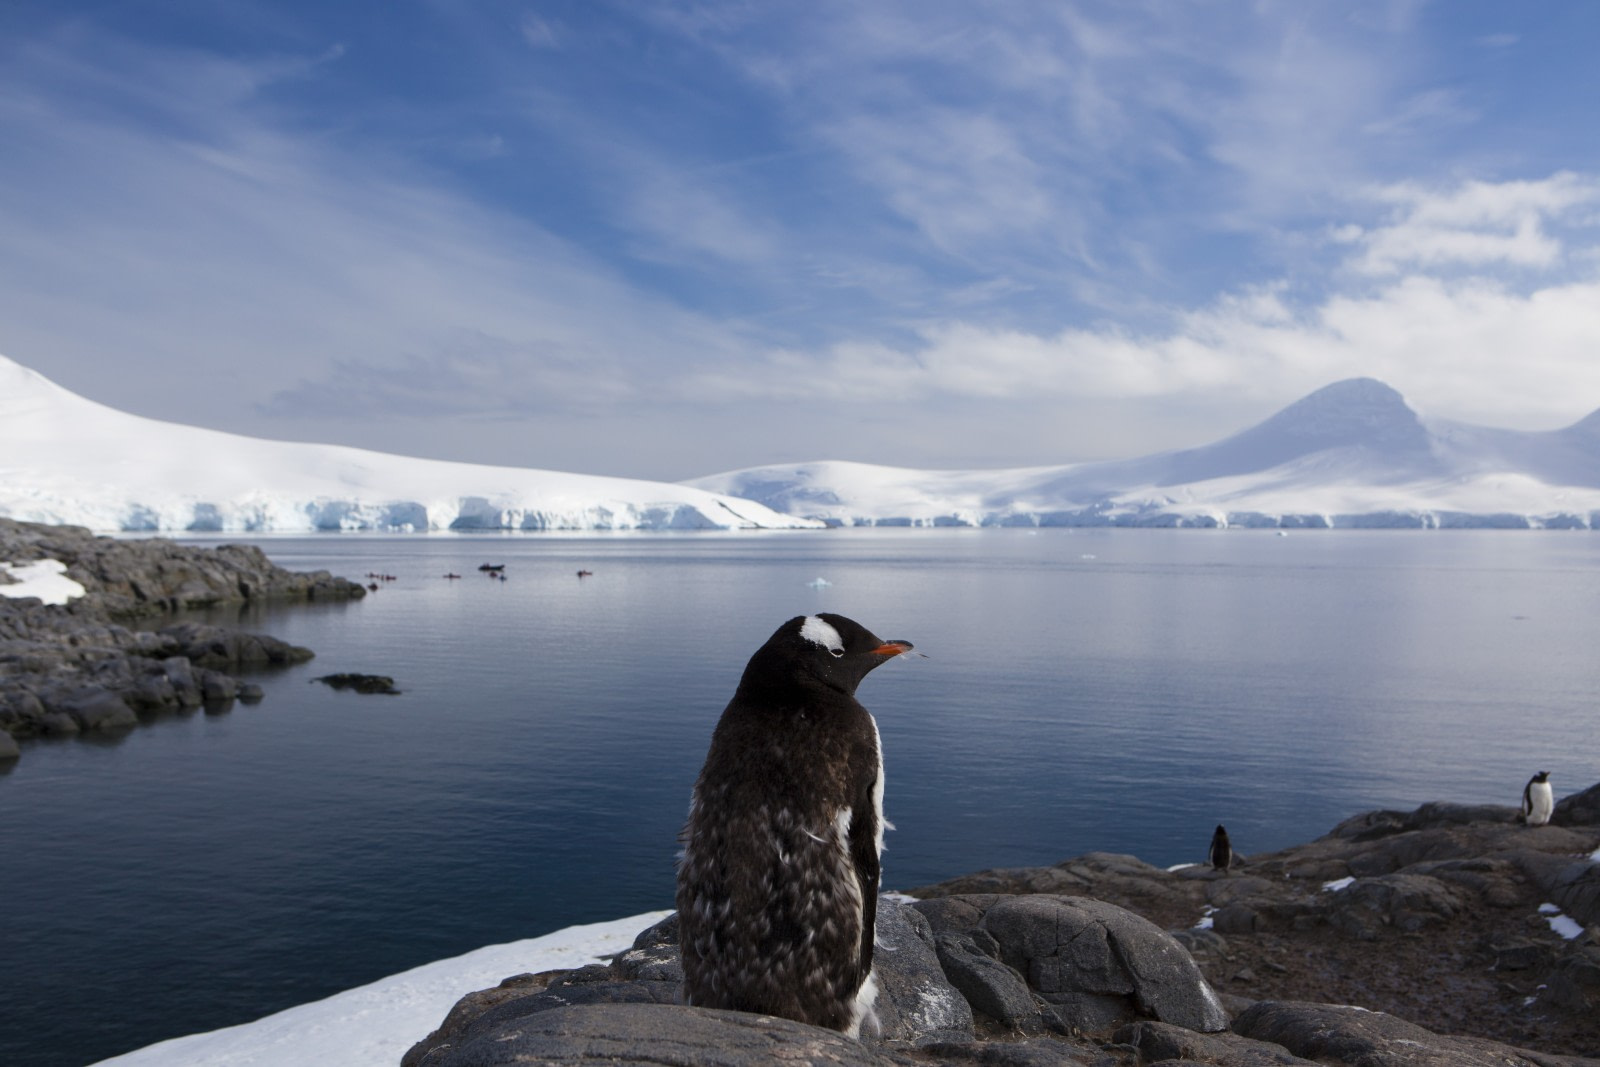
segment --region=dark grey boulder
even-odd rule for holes
[[[238,694],[239,683],[237,679],[217,671],[204,670],[200,671],[200,683],[202,700],[208,704],[232,702]]]
[[[911,907],[891,898],[878,898],[874,966],[879,988],[876,1010],[881,1040],[919,1044],[972,1037],[974,1015],[967,999],[952,985],[943,969],[928,920]]]
[[[8,762],[18,759],[20,755],[20,749],[17,743],[10,733],[0,728],[0,762]]]
[[[1440,924],[1455,916],[1461,908],[1461,901],[1455,892],[1438,879],[1423,875],[1401,873],[1359,879],[1346,889],[1327,895],[1332,899],[1327,919],[1335,928],[1364,940],[1374,940],[1386,926],[1404,932],[1415,932],[1428,926]]]
[[[1030,985],[1051,1003],[1090,1009],[1082,1024],[1064,1015],[1063,1020],[1088,1030],[1103,1029],[1100,998],[1127,998],[1128,1007],[1121,1022],[1143,1015],[1201,1031],[1216,1031],[1228,1028],[1227,1014],[1189,955],[1170,935],[1143,918],[1117,906],[1087,898],[1034,896],[1004,899],[986,911],[982,926],[999,944],[1002,959],[1028,977]]]
[[[1471,859],[1446,861],[1417,865],[1410,873],[1424,874],[1456,887],[1474,892],[1488,905],[1498,908],[1520,907],[1524,897],[1523,886],[1525,872],[1519,864],[1508,858],[1498,857],[1477,857]]]
[[[1582,826],[1587,827],[1600,825],[1600,782],[1578,793],[1562,797],[1556,802],[1551,819],[1552,824],[1563,826]]]
[[[938,932],[955,936],[978,928],[994,939],[999,961],[1023,977],[1029,988],[1052,1007],[1061,1024],[1088,1032],[1101,1032],[1146,1016],[1204,1032],[1227,1029],[1228,1014],[1188,953],[1170,934],[1128,910],[1090,898],[1046,895],[1008,896],[976,895],[917,903]],[[979,916],[965,931],[961,925]]]
[[[413,1047],[402,1058],[402,1067],[446,1062],[448,1050],[462,1046],[528,1016],[560,1008],[636,1003],[678,1005],[682,999],[681,983],[661,981],[618,981],[613,969],[604,965],[592,965],[571,971],[514,976],[492,989],[468,994],[456,1004],[440,1027]]]
[[[1233,1030],[1240,1035],[1280,1045],[1293,1054],[1322,1063],[1359,1065],[1363,1067],[1555,1067],[1593,1063],[1580,1058],[1530,1052],[1487,1040],[1441,1035],[1392,1015],[1347,1006],[1264,1001],[1251,1006],[1234,1020]]]
[[[189,660],[182,656],[173,656],[163,661],[163,672],[174,690],[175,697],[180,707],[198,707],[203,699],[199,678]]]
[[[1550,1002],[1568,1011],[1587,1014],[1592,1018],[1600,1009],[1600,944],[1576,944],[1558,960],[1550,974],[1546,996]]]
[[[137,716],[119,695],[98,686],[85,686],[53,697],[47,704],[50,712],[69,716],[83,732],[101,732],[123,729],[138,724]]]
[[[230,669],[290,665],[310,660],[315,655],[308,649],[293,645],[268,635],[248,633],[195,622],[185,622],[163,628],[158,634],[176,654],[186,656],[195,666]]]
[[[1124,1026],[1114,1034],[1112,1040],[1117,1044],[1130,1046],[1138,1051],[1142,1063],[1151,1064],[1166,1061],[1193,1063],[1224,1064],[1228,1067],[1317,1067],[1316,1062],[1295,1056],[1282,1046],[1232,1034],[1203,1034],[1162,1022],[1146,1020]]]
[[[679,927],[677,914],[673,913],[640,933],[631,947],[613,960],[613,967],[619,976],[629,980],[683,982],[684,977],[679,948]]]
[[[325,684],[336,690],[344,690],[348,689],[361,694],[400,695],[402,691],[396,688],[393,677],[379,675],[344,672],[314,678],[312,681]]]
[[[137,712],[153,712],[176,708],[179,704],[176,688],[158,665],[155,673],[143,673],[122,691],[123,699]]]
[[[863,1044],[832,1031],[764,1015],[646,1003],[593,1003],[582,1006],[558,1007],[523,1016],[457,1044],[438,1047],[429,1054],[408,1062],[408,1067],[496,1067],[513,1064],[628,1064],[643,1067],[768,1067],[776,1062],[826,1064],[842,1067],[884,1067],[885,1061]]]
[[[1263,918],[1257,910],[1246,903],[1234,902],[1218,909],[1212,916],[1212,928],[1220,935],[1245,934],[1254,933],[1263,926]]]
[[[930,1060],[918,1059],[916,1063],[930,1062],[943,1065],[973,1065],[977,1067],[1114,1067],[1120,1067],[1129,1061],[1123,1058],[1112,1059],[1098,1049],[1088,1048],[1049,1036],[996,1039],[960,1044],[955,1043],[929,1046],[920,1051],[934,1058]]]
[[[999,946],[985,931],[976,930],[971,933],[939,935],[936,942],[939,963],[949,981],[967,1001],[973,1011],[989,1018],[1008,1030],[1023,1032],[1039,1032],[1049,1028],[1052,1021],[1059,1025],[1053,1010],[1047,1020],[1042,1001],[1032,992],[1021,975],[998,959]]]
[[[1541,886],[1552,901],[1573,918],[1586,925],[1600,925],[1600,865],[1588,859],[1563,864],[1541,881]]]
[[[1189,952],[1191,956],[1224,956],[1228,948],[1228,941],[1213,928],[1192,927],[1183,929],[1169,931],[1173,938]]]

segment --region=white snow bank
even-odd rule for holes
[[[1549,917],[1547,921],[1553,931],[1566,940],[1572,940],[1582,935],[1585,927],[1570,917],[1562,914]]]
[[[1356,881],[1355,876],[1347,876],[1347,877],[1323,883],[1322,890],[1325,891],[1337,892],[1346,889]]]
[[[0,595],[9,598],[37,597],[47,604],[64,605],[70,600],[84,596],[87,590],[79,583],[65,576],[66,564],[60,560],[46,559],[37,561],[18,563],[0,562],[0,569],[15,579],[16,583],[0,583]]]
[[[1545,917],[1552,931],[1567,940],[1572,940],[1582,935],[1584,931],[1584,927],[1574,919],[1561,913],[1559,906],[1552,903],[1544,903],[1539,906],[1538,910],[1539,914]]]
[[[373,983],[275,1013],[254,1022],[170,1040],[103,1061],[93,1067],[305,1067],[314,1063],[345,1067],[394,1067],[411,1046],[434,1030],[461,995],[496,985],[508,975],[578,967],[627,949],[639,932],[671,913],[658,911],[603,923],[573,926],[541,937],[482,948],[454,958],[423,965]]]
[[[777,514],[762,505],[677,484],[405,457],[340,446],[264,440],[142,418],[89,401],[0,355],[0,516],[34,522],[80,525],[103,531],[250,531],[501,529],[708,530],[810,528],[821,523]]]

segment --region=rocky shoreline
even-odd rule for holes
[[[1198,866],[1167,871],[1126,855],[1093,853],[1047,867],[991,870],[879,898],[880,1035],[856,1042],[836,1033],[767,1016],[682,1007],[675,917],[654,925],[609,964],[513,977],[462,999],[435,1032],[407,1052],[402,1067],[488,1067],[505,1063],[711,1065],[742,1067],[788,1061],[879,1067],[927,1065],[1150,1067],[1157,1065],[1380,1067],[1600,1067],[1600,791],[1600,784],[1559,802],[1551,826],[1523,826],[1514,808],[1431,803],[1410,812],[1372,811],[1347,820],[1313,843],[1246,858],[1229,873]]]
[[[80,527],[40,525],[0,518],[0,561],[17,565],[52,559],[65,565],[64,576],[82,586],[86,593],[64,605],[45,604],[37,598],[0,598],[0,769],[8,766],[22,753],[17,741],[36,737],[113,732],[129,729],[144,718],[260,700],[261,688],[238,678],[240,670],[307,661],[314,653],[271,637],[193,622],[158,624],[176,611],[231,603],[351,600],[366,595],[363,586],[325,572],[299,573],[277,567],[255,546],[192,547],[159,538],[127,540],[98,536]]]

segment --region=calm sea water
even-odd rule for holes
[[[751,652],[788,616],[835,610],[928,653],[879,668],[859,694],[878,717],[887,756],[887,887],[907,888],[986,867],[1050,863],[1090,850],[1129,852],[1161,865],[1199,859],[1219,820],[1246,854],[1310,839],[1356,811],[1442,799],[1514,803],[1532,770],[1551,769],[1561,796],[1599,779],[1600,537],[1580,532],[1396,532],[861,530],[795,534],[272,538],[259,542],[283,566],[399,576],[363,603],[271,609],[242,622],[318,651],[313,664],[258,676],[268,695],[258,707],[165,720],[111,742],[32,743],[0,789],[0,1064],[75,1066],[179,1034],[232,1024],[479,946],[671,905],[676,833],[713,725]],[[392,674],[403,696],[339,694],[309,680],[334,670]],[[504,583],[477,574],[480,562],[506,563]]]

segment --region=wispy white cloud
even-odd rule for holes
[[[1178,316],[1169,331],[1140,334],[1112,325],[1038,333],[947,319],[922,326],[912,345],[852,342],[817,352],[787,350],[769,354],[766,374],[708,375],[696,387],[732,398],[765,395],[908,403],[939,396],[1018,401],[1146,398],[1165,402],[1224,393],[1261,400],[1298,395],[1340,377],[1376,376],[1422,397],[1436,412],[1547,429],[1574,420],[1600,404],[1600,278],[1590,266],[1577,277],[1549,276],[1515,285],[1472,269],[1503,264],[1550,268],[1565,257],[1562,243],[1541,230],[1541,222],[1572,217],[1591,226],[1600,183],[1566,172],[1541,181],[1469,182],[1439,191],[1404,185],[1377,191],[1375,200],[1400,209],[1387,225],[1346,233],[1354,267],[1393,276],[1375,288],[1297,300],[1286,281],[1231,293]],[[1581,246],[1591,263],[1595,240],[1589,233]]]
[[[166,134],[38,93],[0,106],[0,120],[16,132],[0,172],[29,195],[0,199],[0,222],[10,253],[0,264],[0,310],[8,352],[48,350],[88,368],[113,354],[144,367],[144,374],[119,386],[144,411],[178,419],[182,412],[161,402],[173,376],[200,376],[261,397],[302,380],[263,410],[309,414],[374,410],[386,403],[435,412],[537,410],[571,402],[576,380],[588,380],[591,397],[639,394],[677,361],[726,355],[737,333],[629,285],[594,257],[532,223],[485,209],[437,185],[403,160],[352,154],[331,140],[288,135],[254,107],[252,91],[295,65],[270,63],[267,72],[161,52],[122,55],[122,82],[97,74],[108,92],[126,91],[159,116],[180,112],[187,121]],[[186,64],[201,83],[232,87],[204,102],[192,99]],[[66,189],[42,176],[76,176]],[[497,387],[482,389],[473,372],[492,377]]]
[[[1391,207],[1391,218],[1368,230],[1353,226],[1340,231],[1340,239],[1356,245],[1361,252],[1352,265],[1367,273],[1393,274],[1409,267],[1434,268],[1456,266],[1480,268],[1500,264],[1523,268],[1548,268],[1558,265],[1564,254],[1563,242],[1551,230],[1552,224],[1593,228],[1600,223],[1593,207],[1600,202],[1600,180],[1564,171],[1547,179],[1498,182],[1468,181],[1443,191],[1407,182],[1375,190],[1374,199]]]
[[[525,42],[536,49],[551,49],[560,47],[560,36],[553,23],[530,12],[524,14],[519,23],[519,30]]]

